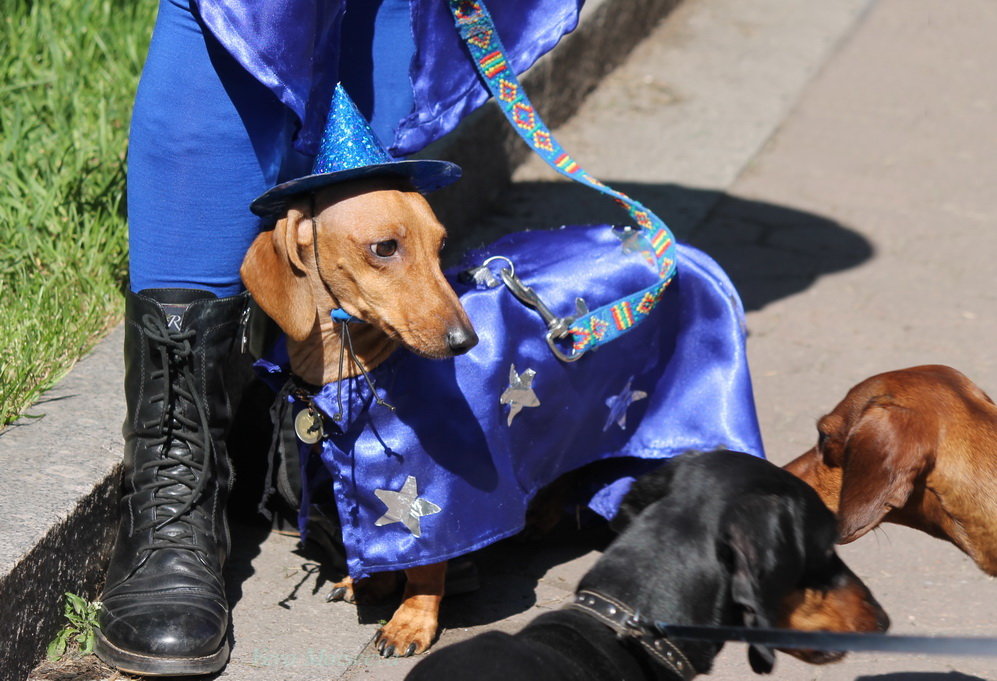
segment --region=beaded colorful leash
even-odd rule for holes
[[[576,359],[586,352],[614,339],[645,319],[658,303],[676,271],[675,243],[672,233],[662,220],[640,203],[604,184],[581,168],[555,139],[532,105],[508,62],[505,51],[490,15],[481,0],[448,0],[457,30],[470,51],[474,64],[503,112],[519,135],[545,162],[562,175],[612,197],[627,211],[640,228],[628,240],[628,247],[640,251],[656,269],[660,280],[651,286],[570,320],[566,333],[573,337],[571,354],[566,356],[552,348],[559,357],[568,361]]]

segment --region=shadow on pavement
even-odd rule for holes
[[[494,623],[528,610],[536,604],[538,583],[552,567],[571,561],[591,551],[602,551],[614,535],[604,522],[596,521],[578,530],[572,521],[564,520],[554,531],[540,539],[525,540],[515,537],[496,543],[469,556],[477,567],[481,587],[469,593],[452,595],[445,598],[441,610],[441,626],[446,629],[469,627]],[[368,624],[391,618],[400,601],[400,592],[383,603],[357,605],[358,618],[361,623]],[[574,590],[575,583],[563,585],[566,590]]]
[[[242,599],[244,583],[255,573],[252,562],[259,556],[262,544],[270,533],[271,523],[256,511],[264,491],[264,476],[272,430],[270,424],[269,409],[274,397],[273,392],[261,382],[247,375],[238,409],[234,415],[227,446],[234,472],[234,481],[227,508],[231,545],[230,553],[225,565],[224,578],[230,609]],[[239,636],[234,625],[229,628],[230,645],[234,645]]]
[[[515,537],[498,543],[480,551],[473,556],[481,577],[481,588],[473,593],[454,597],[445,601],[441,616],[443,626],[449,628],[469,627],[493,623],[528,610],[536,603],[538,582],[554,567],[571,561],[591,551],[601,552],[615,536],[604,521],[594,521],[578,530],[573,519],[566,519],[550,534],[537,539],[523,540]],[[569,592],[574,590],[575,583],[566,583],[562,586]]]
[[[968,675],[957,672],[950,672],[946,673],[938,672],[899,672],[879,675],[861,676],[856,678],[856,681],[988,681],[980,677]]]
[[[672,184],[643,184],[609,181],[610,185],[645,204],[667,223],[680,241],[696,246],[716,259],[737,286],[747,310],[758,310],[775,301],[805,290],[820,276],[852,268],[870,259],[874,253],[871,243],[859,233],[831,219],[799,209],[742,198],[714,190],[695,188]],[[523,182],[510,186],[483,222],[452,236],[451,258],[469,248],[493,241],[503,234],[528,229],[548,229],[567,224],[626,224],[633,221],[612,200],[574,182]]]

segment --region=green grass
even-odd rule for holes
[[[127,257],[126,225],[123,206],[127,128],[134,93],[156,10],[155,0],[0,0],[0,321],[0,429],[18,417],[120,318]]]

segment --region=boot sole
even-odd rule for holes
[[[221,670],[228,661],[230,651],[227,638],[217,651],[207,656],[193,658],[157,657],[136,653],[119,648],[105,639],[98,628],[96,631],[95,654],[105,663],[123,672],[144,676],[177,676],[210,674]]]

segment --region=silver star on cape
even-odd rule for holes
[[[629,254],[638,253],[653,266],[657,267],[657,260],[651,248],[651,244],[642,230],[628,226],[621,230],[615,229],[612,232],[621,240],[623,252]]]
[[[514,418],[525,407],[538,407],[541,402],[532,388],[532,383],[536,374],[536,370],[528,369],[518,375],[513,363],[510,367],[509,385],[500,397],[500,403],[510,405],[510,410],[508,416],[507,425],[511,426]]]
[[[478,288],[495,288],[501,283],[487,266],[481,266],[468,271],[473,281]]]
[[[400,491],[375,489],[374,494],[386,505],[387,509],[383,515],[375,521],[375,525],[379,527],[397,522],[401,522],[417,538],[421,536],[420,517],[438,513],[442,510],[439,506],[425,499],[418,497],[416,477],[408,476]]]
[[[631,390],[633,377],[630,377],[625,386],[619,395],[609,397],[605,402],[609,410],[609,415],[603,429],[604,433],[615,421],[622,430],[626,430],[626,416],[627,410],[632,403],[647,397],[647,393],[639,390]]]
[[[621,240],[624,253],[631,253],[640,252],[647,248],[646,240],[642,239],[642,235],[640,230],[628,226],[621,230],[614,230],[614,235]]]

